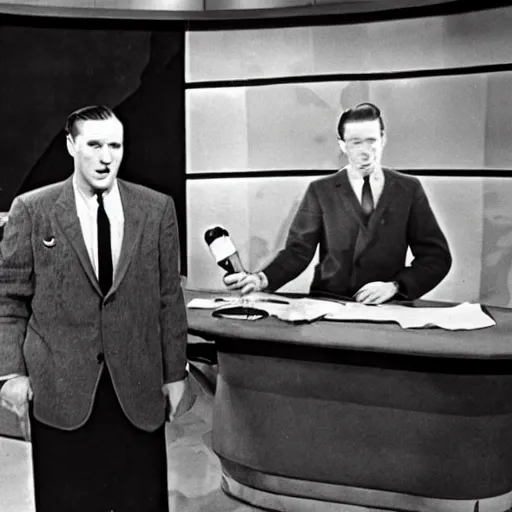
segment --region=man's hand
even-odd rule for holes
[[[189,377],[188,376],[181,380],[164,384],[163,387],[163,392],[167,397],[169,401],[169,414],[168,421],[171,422],[175,419],[191,409],[195,402],[196,397],[190,387]]]
[[[251,292],[258,292],[263,290],[267,285],[266,280],[261,273],[256,274],[252,273],[240,272],[227,275],[223,278],[225,284],[229,290],[240,290],[241,295],[245,295]]]
[[[385,282],[377,281],[375,282],[371,282],[366,284],[359,289],[354,296],[356,301],[365,304],[381,304],[391,299],[397,292],[398,288],[395,282]]]
[[[33,395],[28,376],[18,376],[6,380],[0,391],[0,405],[15,413],[18,417],[23,418],[28,410],[28,403],[32,398]]]

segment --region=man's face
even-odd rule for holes
[[[123,127],[120,121],[114,118],[104,120],[94,120],[78,121],[77,126],[77,135],[73,138],[68,134],[67,141],[68,151],[74,160],[74,167],[77,178],[78,184],[84,191],[109,190],[117,175],[123,156]]]
[[[385,144],[385,135],[381,133],[379,119],[367,121],[351,121],[345,124],[344,131],[344,140],[339,141],[340,147],[343,153],[347,155],[349,165],[363,176],[371,174],[381,163],[382,152]]]

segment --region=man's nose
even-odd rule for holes
[[[110,163],[112,160],[112,155],[111,151],[109,147],[105,145],[106,146],[103,146],[101,150],[100,157],[102,163]]]

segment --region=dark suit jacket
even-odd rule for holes
[[[301,273],[311,261],[318,243],[320,247],[320,256],[311,287],[311,292],[351,296],[363,285],[372,281],[398,281],[401,294],[410,299],[418,298],[433,288],[445,277],[451,266],[451,258],[448,245],[432,211],[422,186],[418,179],[389,169],[383,169],[385,181],[381,197],[367,227],[364,223],[360,204],[350,184],[346,168],[337,173],[313,182],[309,186],[292,223],[284,248],[264,271],[269,281],[269,290],[276,290]],[[415,257],[411,267],[404,267],[408,245]]]
[[[174,205],[171,198],[141,186],[118,180],[125,219],[124,234],[118,267],[111,290],[103,297],[88,256],[76,210],[72,181],[68,180],[19,196],[13,204],[0,248],[0,375],[16,372],[29,376],[34,394],[34,414],[41,421],[61,429],[74,429],[85,423],[91,410],[102,367],[107,364],[122,408],[133,424],[148,431],[158,428],[165,420],[165,398],[162,392],[163,383],[185,378],[187,321],[178,268],[179,243]],[[49,247],[42,242],[55,239],[54,247]]]

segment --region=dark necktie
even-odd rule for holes
[[[370,176],[366,176],[363,178],[364,184],[363,182],[361,201],[361,205],[366,225],[374,209],[374,203],[371,189],[369,179],[370,181]]]
[[[102,192],[97,192],[98,207],[97,216],[98,262],[98,272],[100,288],[105,296],[110,289],[112,284],[113,274],[113,268],[111,246],[110,225],[109,220],[104,207]]]

